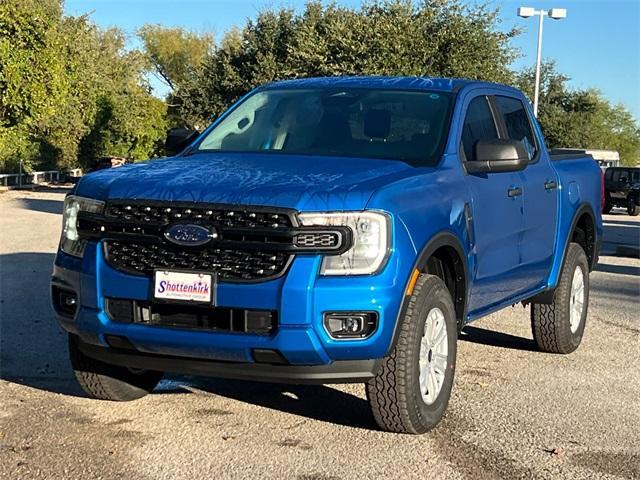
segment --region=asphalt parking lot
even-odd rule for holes
[[[578,351],[566,357],[537,352],[532,340],[526,308],[517,306],[486,318],[466,328],[460,340],[454,393],[445,420],[432,432],[423,436],[404,436],[379,432],[367,408],[362,385],[302,387],[260,384],[175,376],[163,381],[155,393],[139,401],[125,404],[87,400],[74,382],[67,359],[65,335],[56,324],[48,305],[48,282],[61,225],[62,191],[0,193],[0,479],[117,479],[282,478],[309,480],[388,478],[640,478],[640,219],[629,217],[621,210],[605,217],[606,230],[604,254],[591,278],[591,302],[585,337]]]

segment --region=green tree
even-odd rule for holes
[[[63,69],[57,48],[58,20],[61,14],[61,6],[57,0],[26,0],[22,1],[0,1],[0,169],[14,169],[21,158],[27,168],[37,159],[39,151],[36,139],[39,119],[54,113],[58,105],[62,102],[65,86],[61,78]]]
[[[22,160],[27,168],[37,168],[91,166],[96,157],[116,155],[137,159],[147,158],[155,153],[166,132],[166,107],[162,101],[153,97],[147,80],[148,60],[140,51],[126,51],[124,34],[116,29],[99,29],[88,16],[72,17],[63,15],[60,0],[3,0],[0,4],[0,169],[15,171],[17,161]]]
[[[148,24],[139,29],[137,33],[142,42],[143,50],[151,68],[152,73],[171,89],[166,96],[166,100],[168,112],[168,121],[175,126],[184,126],[191,123],[180,116],[181,102],[180,91],[194,77],[213,48],[213,35],[209,33],[198,34],[182,28],[166,28],[159,25],[152,25]]]
[[[198,34],[179,27],[167,28],[157,25],[148,24],[139,29],[137,33],[142,42],[144,51],[152,65],[154,72],[165,84],[173,90],[177,89],[200,67],[213,45],[213,36],[209,33]]]
[[[195,125],[202,126],[250,89],[262,83],[285,78],[340,75],[411,75],[479,78],[509,83],[513,77],[508,65],[517,55],[508,43],[517,31],[502,32],[498,28],[497,12],[480,5],[468,6],[457,0],[435,0],[418,3],[407,0],[373,1],[354,9],[312,0],[300,14],[291,9],[264,11],[242,28],[228,32],[217,47],[209,54],[202,67],[188,82],[181,92],[181,115]]]
[[[591,149],[609,149],[618,151],[623,164],[634,165],[640,160],[640,127],[629,111],[621,105],[613,105],[605,99],[597,89],[570,89],[568,83],[570,79],[557,71],[555,63],[551,61],[543,64],[541,71],[541,78],[538,119],[549,147],[567,147]],[[514,84],[520,88],[533,99],[535,71],[530,68],[518,74]]]

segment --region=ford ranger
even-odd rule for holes
[[[528,102],[521,92],[507,86],[476,81],[418,78],[340,77],[283,81],[258,88],[241,99],[202,133],[174,132],[169,147],[180,150],[174,156],[91,173],[82,178],[65,199],[62,234],[51,280],[52,304],[61,325],[69,334],[70,359],[79,382],[90,397],[119,401],[136,399],[153,390],[165,371],[267,382],[321,383],[362,382],[374,417],[382,430],[422,434],[436,425],[446,410],[453,384],[458,333],[470,322],[519,302],[529,304],[533,337],[541,351],[568,354],[579,346],[585,327],[589,297],[589,274],[597,262],[602,233],[602,186],[600,170],[591,157],[577,154],[550,155]]]

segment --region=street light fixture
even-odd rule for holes
[[[540,82],[541,56],[542,44],[543,22],[544,17],[547,16],[555,20],[560,20],[566,18],[567,14],[567,10],[562,8],[553,8],[549,10],[537,10],[532,7],[519,7],[517,11],[518,16],[525,18],[529,18],[538,15],[539,19],[537,49],[536,71],[535,78],[534,105],[534,114],[537,118],[538,112],[538,106]]]

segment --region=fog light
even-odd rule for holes
[[[77,302],[75,295],[64,295],[63,293],[62,297],[64,306],[69,308],[74,310]]]
[[[375,312],[333,312],[329,313],[325,313],[323,322],[326,331],[332,338],[339,339],[362,339],[368,337],[375,331],[378,321],[378,314]]]
[[[78,298],[76,293],[72,291],[63,289],[54,285],[52,288],[52,293],[53,305],[56,312],[62,315],[73,317],[76,311],[78,302]]]

